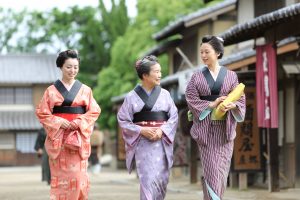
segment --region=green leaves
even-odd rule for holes
[[[0,32],[0,47],[1,52],[23,52],[28,53],[33,52],[56,53],[62,50],[69,49],[77,49],[80,54],[81,61],[78,79],[90,86],[95,87],[97,83],[102,84],[101,91],[95,90],[96,98],[100,103],[103,110],[102,115],[104,119],[108,119],[103,127],[113,127],[115,120],[109,117],[111,105],[110,98],[122,92],[128,91],[132,84],[122,82],[121,74],[113,68],[105,69],[110,63],[111,58],[110,53],[115,41],[126,32],[129,21],[125,0],[119,0],[118,2],[111,0],[112,4],[112,8],[107,10],[102,0],[99,0],[99,8],[88,7],[80,8],[75,6],[63,11],[55,8],[47,12],[34,11],[30,12],[26,11],[15,14],[12,10],[5,11],[0,8],[0,26],[2,25]],[[22,34],[16,34],[20,26],[22,29]],[[128,79],[132,79],[135,75],[130,73]],[[113,85],[111,80],[121,81]],[[103,75],[98,76],[98,73],[103,69]],[[129,48],[122,46],[122,49]]]
[[[139,81],[135,71],[135,63],[137,59],[142,57],[149,49],[155,46],[155,42],[152,38],[152,35],[156,32],[160,30],[171,21],[192,11],[198,9],[203,5],[201,1],[195,0],[176,1],[172,0],[138,0],[137,9],[138,7],[138,14],[131,24],[128,27],[124,35],[117,38],[111,50],[111,60],[108,68],[101,71],[99,74],[97,87],[95,89],[95,93],[102,109],[102,113],[100,119],[101,127],[105,127],[113,129],[116,127],[116,118],[111,99],[114,96],[118,96],[132,90],[133,88]],[[167,56],[165,55],[158,58],[162,67],[163,76],[167,76],[168,69]]]

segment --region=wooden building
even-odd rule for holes
[[[245,121],[238,126],[231,172],[229,181],[232,186],[238,184],[241,189],[254,184],[268,187],[270,191],[277,191],[282,187],[300,187],[300,136],[299,132],[300,128],[300,47],[300,6],[299,0],[226,0],[211,7],[200,9],[171,23],[152,37],[159,43],[145,54],[153,54],[158,56],[162,54],[168,54],[169,75],[163,79],[161,83],[163,87],[169,90],[179,110],[179,125],[177,133],[177,137],[183,138],[185,144],[175,144],[174,158],[176,159],[176,147],[184,147],[186,161],[177,166],[188,166],[191,182],[196,182],[200,176],[197,148],[189,136],[189,124],[186,118],[187,107],[184,95],[186,85],[193,72],[202,68],[199,50],[202,36],[209,34],[221,36],[225,41],[225,54],[220,64],[237,72],[240,82],[246,83],[247,109]],[[263,111],[258,109],[257,82],[262,80],[256,79],[257,70],[261,67],[257,60],[257,47],[266,44],[271,44],[274,49],[276,61],[275,68],[277,74],[275,81],[277,100],[277,111],[278,125],[270,128],[261,127],[258,122],[258,118]],[[124,95],[113,99],[116,104],[122,103]],[[123,151],[122,139],[119,131],[119,152]],[[244,147],[246,141],[248,146]]]
[[[60,77],[60,71],[55,65],[56,55],[20,54],[8,54],[6,55],[0,55],[0,138],[0,166],[33,165],[39,162],[35,153],[34,146],[38,131],[42,127],[35,115],[35,108],[42,96],[45,89],[52,83]]]
[[[193,28],[189,26],[188,19],[196,14],[193,13],[185,17],[181,26],[171,25],[153,36],[155,40],[163,42],[147,53],[159,55],[166,52],[169,56],[169,66],[171,74],[162,81],[162,85],[171,91],[178,107],[182,110],[186,109],[184,97],[185,86],[193,71],[199,69],[199,44],[202,36],[208,34],[221,36],[225,41],[225,55],[220,63],[228,68],[237,71],[240,81],[246,83],[247,107],[247,114],[245,122],[239,125],[237,129],[238,134],[235,143],[236,147],[234,151],[232,171],[230,181],[233,186],[236,181],[235,171],[239,174],[239,186],[244,189],[249,184],[254,184],[257,174],[263,173],[263,183],[268,182],[269,191],[277,191],[281,187],[299,187],[300,152],[299,135],[297,131],[299,127],[299,77],[299,35],[300,27],[296,24],[300,24],[298,1],[273,1],[239,0],[237,1],[225,1],[219,5],[226,7],[231,3],[236,6],[225,16],[207,18],[203,21],[198,20],[199,24],[195,23]],[[269,43],[275,47],[276,55],[276,65],[277,77],[276,84],[278,96],[278,128],[259,128],[257,116],[263,112],[257,109],[257,100],[256,75],[257,67],[262,67],[257,64],[257,47]],[[191,144],[190,170],[192,183],[197,180],[195,161],[193,150],[197,151]],[[234,26],[220,30],[215,28],[215,24],[220,24],[218,20],[228,20],[222,24],[229,24],[235,22]],[[180,34],[182,43],[172,44],[167,38]],[[243,141],[247,140],[251,146],[251,151],[247,153],[242,152]],[[219,13],[214,10],[214,14]]]

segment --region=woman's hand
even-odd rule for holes
[[[71,128],[70,127],[70,122],[67,120],[62,118],[61,120],[64,122],[62,123],[60,128],[65,129]]]
[[[76,122],[72,121],[70,124],[69,129],[73,130],[77,130],[79,126],[78,125]]]
[[[219,104],[225,100],[227,96],[222,96],[220,97],[219,97],[214,101],[209,104],[209,107],[213,109],[214,108],[216,108]]]
[[[148,139],[150,140],[154,140],[153,139],[155,136],[156,132],[156,128],[146,127],[142,127],[141,131],[141,135],[142,135]]]
[[[222,112],[226,112],[232,109],[235,109],[236,108],[236,104],[231,102],[226,105],[228,106],[221,106],[221,110]]]
[[[158,129],[156,129],[154,138],[151,140],[156,141],[162,138],[163,132],[159,127]]]
[[[37,151],[37,156],[40,157],[41,157],[43,153],[43,149],[41,148],[40,147]]]

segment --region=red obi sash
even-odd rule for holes
[[[69,121],[71,121],[75,119],[77,117],[81,115],[81,114],[66,113],[53,113],[53,115],[66,119]]]

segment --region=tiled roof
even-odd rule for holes
[[[182,39],[173,39],[175,40],[170,40],[157,45],[151,49],[147,52],[146,51],[145,56],[148,55],[155,55],[157,56],[162,54],[166,52],[168,49],[177,47],[178,46],[179,46],[182,41]]]
[[[190,27],[191,26],[196,24],[194,23],[200,23],[209,19],[213,17],[212,15],[217,16],[226,12],[228,12],[227,8],[230,7],[235,8],[235,3],[236,5],[237,0],[225,0],[225,1],[210,7],[200,9],[197,11],[180,18],[164,28],[160,31],[154,34],[153,37],[156,40],[161,40],[172,35],[174,35],[186,27]],[[223,10],[225,11],[220,11]]]
[[[300,3],[297,3],[266,14],[259,16],[248,22],[241,24],[236,25],[232,27],[228,30],[219,35],[221,37],[224,39],[224,43],[225,45],[229,45],[260,37],[264,35],[265,31],[279,24],[287,23],[290,19],[291,20],[295,19],[295,17],[300,15]]]
[[[35,115],[34,111],[0,111],[0,130],[32,130],[39,129],[42,127]]]
[[[46,84],[51,83],[58,79],[61,73],[59,68],[57,68],[55,63],[56,57],[55,55],[26,54],[10,54],[6,55],[0,55],[0,84],[19,84],[17,83],[26,84],[33,84],[37,83]]]

